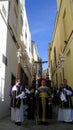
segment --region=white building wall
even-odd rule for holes
[[[33,52],[34,56],[34,60],[37,61],[38,61],[38,57],[37,52],[35,46]]]
[[[8,16],[7,18],[8,14],[8,1],[4,1],[6,2],[0,2],[0,118],[6,114],[4,113],[8,113],[6,112],[8,108],[8,106],[9,104],[7,99],[9,98],[6,98],[6,94],[7,88],[6,89],[7,86],[5,84],[5,77],[6,71],[5,73],[6,67],[6,66],[3,62],[3,54],[6,58],[6,52],[7,38],[7,24],[6,26],[7,22]]]
[[[10,104],[9,95],[9,88],[11,84],[11,74],[13,74],[16,78],[18,69],[17,66],[18,66],[17,63],[17,56],[16,51],[17,53],[17,48],[13,40],[9,30],[8,29],[7,25],[8,19],[8,8],[9,2],[7,1],[3,1],[5,2],[0,2],[0,118],[2,118],[4,116],[8,115],[10,113],[9,110],[9,102]],[[7,64],[6,66],[4,62],[3,64],[3,54],[7,59]]]
[[[17,10],[18,12],[18,8],[15,5],[15,0],[10,0],[10,11],[8,11],[9,7],[9,0],[7,1],[0,1],[0,118],[9,114],[10,113],[9,108],[9,102],[10,104],[9,95],[9,88],[11,84],[11,75],[13,74],[15,78],[17,77],[18,67],[17,50],[17,45],[19,45],[20,39],[20,33],[23,37],[23,40],[25,45],[23,46],[26,46],[26,50],[28,57],[27,59],[30,59],[26,61],[28,62],[27,63],[29,67],[28,71],[23,65],[23,61],[21,65],[24,71],[28,76],[30,83],[32,79],[29,74],[30,74],[31,70],[31,64],[28,63],[31,63],[32,59],[31,48],[31,35],[30,31],[27,17],[25,9],[25,7],[24,6],[24,11],[23,13],[24,17],[23,26],[24,24],[23,29],[22,31],[22,24],[20,20],[21,16],[19,16],[20,14],[20,11],[18,16]],[[14,34],[15,38],[17,42],[14,41],[11,34],[9,26],[11,27]],[[2,60],[3,56],[4,55],[6,59],[7,57],[7,65],[4,64]],[[25,30],[27,34],[27,39],[25,36]],[[19,1],[22,2],[22,0]],[[8,18],[9,15],[9,20]],[[8,27],[7,25],[8,22]],[[15,6],[15,10],[14,8]],[[15,13],[16,11],[16,15]]]
[[[31,36],[30,29],[27,16],[26,11],[26,9],[24,5],[23,16],[23,21],[24,19],[23,26],[23,38],[24,44],[26,48],[26,51],[30,60],[29,61],[30,63],[32,58],[31,49]]]
[[[25,57],[24,64],[25,68],[24,66],[24,70],[27,75],[29,79],[30,84],[32,80],[32,59],[31,46],[31,35],[29,25],[26,11],[25,4],[24,2],[23,15],[23,25],[22,32],[23,40],[24,48],[24,52],[25,56],[23,57]]]
[[[34,61],[38,61],[39,56],[36,44],[36,42],[32,40],[31,43],[31,50],[34,60]]]

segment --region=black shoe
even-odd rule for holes
[[[43,122],[43,125],[48,125],[48,122]]]
[[[21,122],[15,122],[16,125],[21,126]]]

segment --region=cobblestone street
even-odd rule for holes
[[[65,123],[57,122],[55,119],[49,120],[49,124],[47,125],[37,125],[34,120],[29,120],[25,119],[24,124],[23,122],[22,126],[18,126],[13,123],[10,119],[10,117],[7,117],[0,120],[0,130],[42,130],[40,129],[45,130],[73,130],[73,124]]]

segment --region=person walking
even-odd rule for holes
[[[34,119],[35,117],[35,89],[36,88],[32,87],[30,89],[30,94],[28,96],[28,113],[27,118],[30,119]]]
[[[71,98],[73,94],[73,91],[71,87],[67,84],[67,80],[65,78],[63,81],[63,85],[62,83],[61,86],[58,91],[60,98],[60,106],[58,116],[58,121],[68,122],[72,122],[73,121],[72,117],[73,119],[72,114],[72,102]]]
[[[38,92],[38,119],[37,120],[39,124],[47,124],[48,122],[48,98],[49,94],[48,96],[49,92],[49,89],[46,85],[46,81],[47,80],[43,79],[42,78],[41,85],[37,90]]]
[[[12,88],[12,101],[11,114],[11,120],[15,122],[15,124],[20,125],[21,125],[21,124],[24,120],[23,106],[23,99],[25,95],[24,91],[22,90],[22,86],[20,84],[20,79],[17,79],[15,84]]]

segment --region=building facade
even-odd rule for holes
[[[0,107],[0,118],[1,118],[9,114],[9,102],[10,104],[9,97],[9,87],[15,83],[15,79],[20,77],[22,85],[29,84],[27,85],[31,85],[32,79],[32,61],[31,44],[31,35],[28,22],[25,6],[25,2],[22,0],[3,0],[5,1],[0,1]]]
[[[49,59],[48,59],[49,61],[51,74],[51,78],[55,86],[55,83],[58,87],[65,77],[68,81],[68,84],[73,87],[73,78],[72,80],[73,74],[73,68],[72,70],[73,62],[73,57],[72,59],[73,53],[73,0],[57,0],[58,11],[57,13],[55,25],[54,30],[53,36],[51,44],[49,44],[49,48],[48,52],[49,51],[48,55]]]

